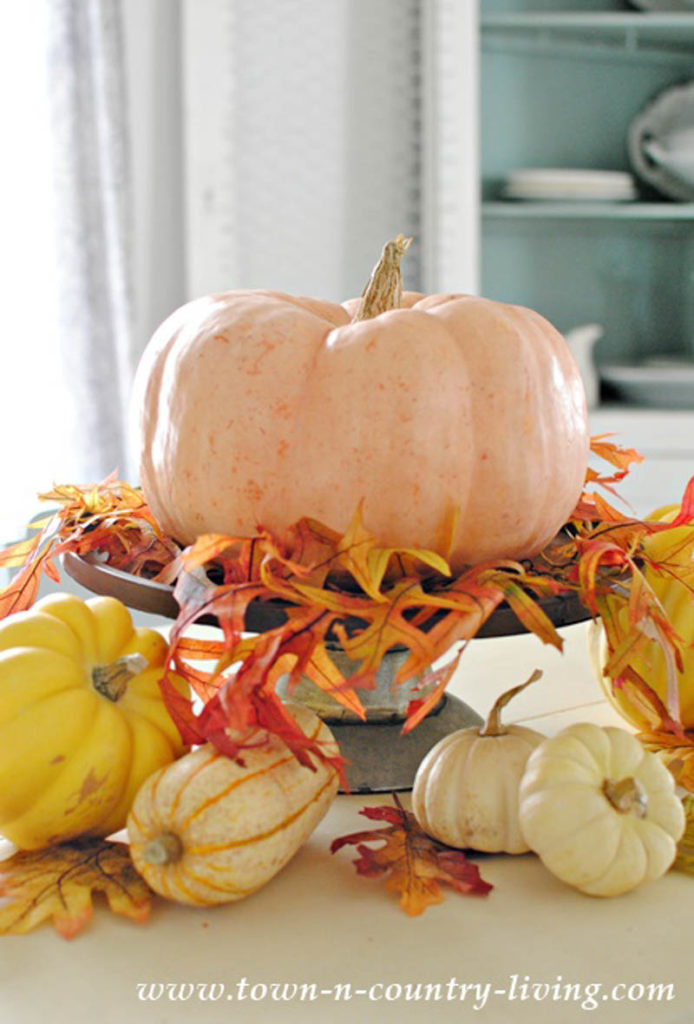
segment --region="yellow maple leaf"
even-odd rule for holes
[[[72,938],[85,927],[93,913],[92,899],[95,892],[104,893],[111,911],[124,915],[137,922],[145,921],[149,914],[152,892],[137,873],[131,860],[127,844],[97,839],[81,839],[33,851],[20,851],[0,863],[0,934],[19,934],[28,932],[51,918],[56,929],[63,938]]]

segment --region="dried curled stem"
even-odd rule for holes
[[[412,238],[406,238],[401,234],[384,246],[380,260],[376,265],[362,294],[360,305],[352,321],[353,323],[373,318],[386,311],[399,308],[402,296],[402,276],[400,268],[400,261],[412,243]]]

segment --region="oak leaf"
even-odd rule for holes
[[[648,750],[657,754],[673,775],[677,784],[690,793],[694,793],[694,732],[684,730],[677,732],[671,729],[662,729],[639,733],[638,738]]]
[[[26,540],[14,544],[0,552],[0,567],[12,568],[22,566],[8,585],[0,590],[0,619],[20,611],[24,611],[30,608],[37,598],[42,574],[44,573],[57,582],[59,577],[51,556],[59,533],[59,523],[57,517],[42,525],[41,531]]]
[[[424,572],[435,572],[444,577],[451,577],[450,567],[443,557],[431,551],[412,548],[383,547],[365,527],[362,520],[363,506],[363,501],[357,507],[347,531],[337,544],[337,567],[347,571],[365,594],[375,601],[382,602],[389,600],[382,592],[382,585],[392,559],[401,567],[399,576],[419,576],[418,563]]]
[[[486,895],[493,886],[483,880],[476,865],[467,860],[462,851],[455,850],[431,838],[421,829],[412,813],[405,810],[397,797],[393,793],[394,807],[388,805],[363,808],[359,813],[370,819],[386,822],[383,827],[358,832],[335,839],[330,846],[332,854],[347,845],[355,845],[359,856],[354,862],[358,874],[371,878],[385,876],[387,889],[400,895],[400,906],[409,916],[416,916],[443,900],[442,883],[462,894]],[[375,850],[364,844],[382,841],[381,846]]]
[[[606,440],[611,434],[604,434],[591,437],[590,448],[593,453],[616,468],[618,472],[608,475],[603,475],[589,466],[586,476],[586,483],[597,483],[614,493],[611,484],[621,482],[628,474],[631,465],[643,462],[643,456],[634,449],[628,449]]]
[[[26,933],[51,918],[56,929],[63,938],[70,939],[83,930],[93,914],[92,898],[96,891],[104,894],[112,911],[124,915],[137,922],[144,922],[149,915],[152,892],[134,868],[127,844],[97,839],[85,838],[33,851],[19,851],[0,863],[0,934],[15,934]]]

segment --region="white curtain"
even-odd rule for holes
[[[51,87],[50,103],[55,161],[58,315],[63,364],[70,386],[73,410],[69,442],[76,472],[88,480],[95,479],[116,468],[127,474],[125,430],[130,383],[137,357],[132,345],[130,255],[132,251],[131,189],[121,4],[119,0],[54,0],[50,5],[48,62]]]
[[[0,411],[0,543],[14,538],[37,507],[34,495],[57,481],[91,482],[116,469],[128,473],[124,429],[128,387],[135,359],[131,333],[130,232],[130,177],[123,66],[123,39],[120,0],[32,0],[13,6],[11,31],[2,32],[0,49],[2,120],[11,144],[5,147],[0,176],[0,258],[3,292],[2,362],[5,380]]]

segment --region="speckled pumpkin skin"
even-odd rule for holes
[[[248,536],[261,524],[278,532],[305,515],[343,532],[362,498],[365,525],[387,545],[426,547],[448,557],[454,570],[489,559],[528,556],[542,549],[572,512],[584,482],[589,443],[584,391],[575,362],[562,336],[539,313],[470,296],[404,294],[402,307],[352,325],[353,301],[344,306],[267,291],[245,291],[206,296],[180,308],[159,327],[144,354],[137,375],[134,400],[140,419],[141,482],[150,507],[165,531],[184,544],[209,531]]]

